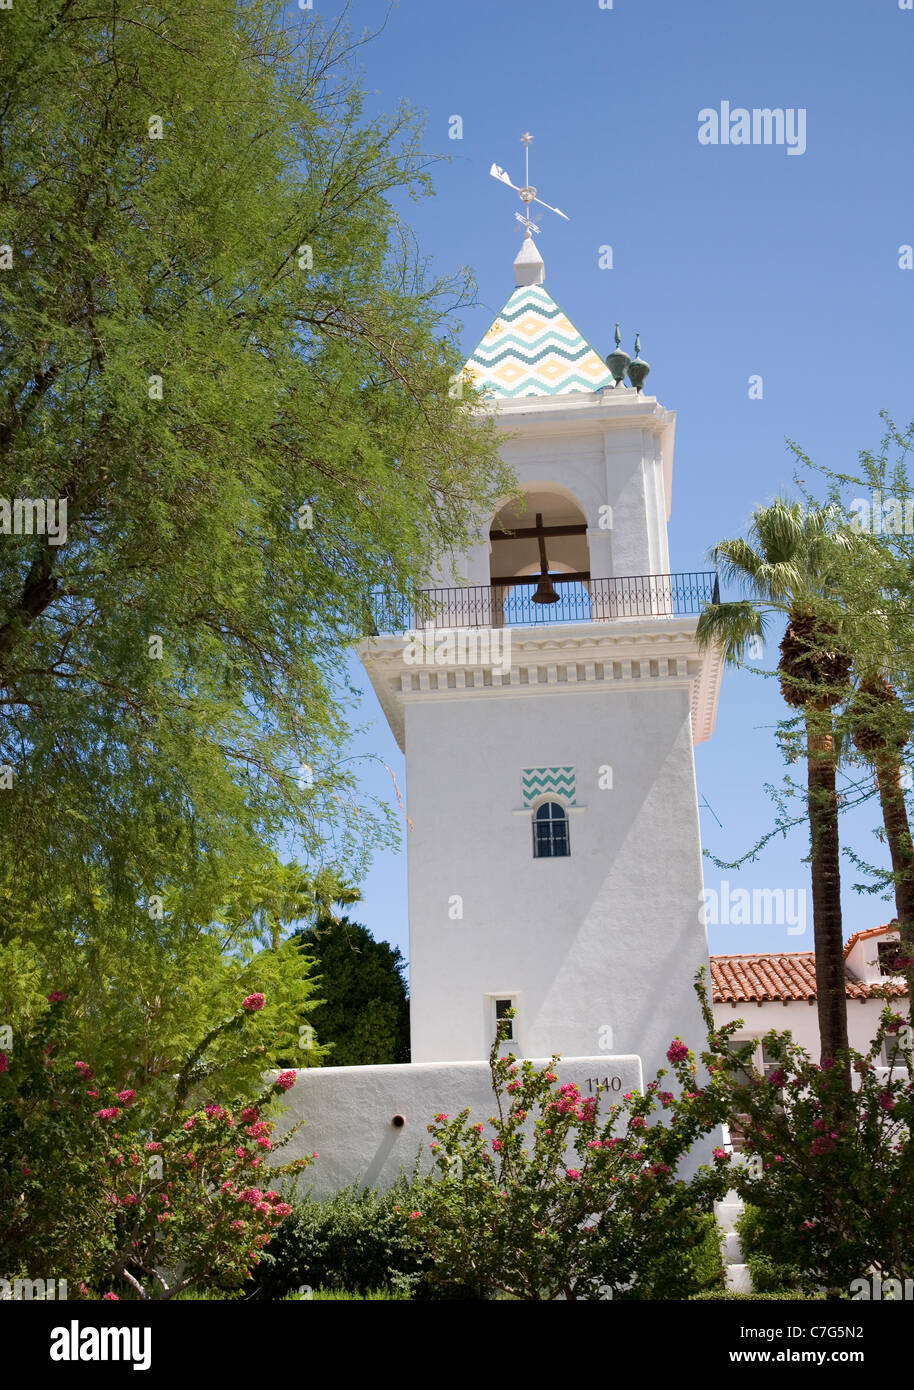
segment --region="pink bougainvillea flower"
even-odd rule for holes
[[[243,1109],[240,1113],[240,1117],[241,1121],[246,1123],[256,1121],[259,1115],[258,1108],[251,1106]]]
[[[417,1210],[409,1212],[409,1219],[417,1219],[421,1217],[421,1212]]]
[[[646,1128],[646,1122],[644,1118],[640,1116],[633,1116],[630,1121],[630,1127],[636,1129],[641,1129]]]
[[[668,1060],[673,1063],[684,1061],[688,1058],[688,1048],[678,1036],[671,1043],[666,1054]]]
[[[729,1156],[727,1152],[723,1147],[717,1146],[712,1150],[713,1158],[720,1160],[726,1160]]]
[[[276,1080],[275,1087],[284,1092],[289,1090],[295,1084],[296,1078],[296,1073],[292,1070],[288,1070],[280,1073]]]
[[[47,995],[47,1001],[53,1003],[62,1002],[67,999],[67,993],[63,991],[53,991]]]
[[[162,1145],[159,1141],[151,1141],[144,1144],[144,1149],[147,1151],[153,1152],[161,1149]]]
[[[887,1091],[882,1091],[879,1096],[879,1103],[882,1109],[889,1111],[895,1109],[895,1100],[891,1092]]]
[[[778,1088],[784,1087],[786,1080],[785,1072],[779,1068],[773,1070],[769,1073],[767,1078],[769,1085]]]
[[[8,1059],[5,1052],[0,1052],[0,1073],[5,1073],[8,1069]]]
[[[88,1080],[93,1078],[94,1073],[90,1067],[84,1062],[78,1061],[74,1063],[74,1069],[78,1075],[83,1079]]]
[[[112,1292],[106,1292],[102,1297],[103,1300],[108,1301],[119,1301],[119,1296]]]
[[[580,1177],[580,1172],[574,1168],[567,1168],[565,1174],[568,1179],[574,1181],[578,1180]]]
[[[272,1145],[270,1139],[265,1136],[262,1136],[256,1140],[257,1146],[263,1150],[272,1150]]]
[[[131,1089],[126,1089],[115,1094],[115,1099],[125,1106],[131,1104],[135,1097],[135,1091]]]
[[[114,1118],[118,1115],[119,1111],[117,1107],[107,1107],[93,1113],[95,1117],[105,1119],[105,1120]]]
[[[87,1089],[86,1093],[87,1097],[98,1098],[99,1092],[96,1090]]]
[[[128,1192],[121,1200],[121,1204],[124,1206],[129,1206],[136,1205],[138,1201],[138,1197],[134,1194]]]
[[[253,993],[245,998],[242,1002],[242,1008],[249,1013],[257,1012],[264,1007],[265,997],[262,993]]]
[[[501,1151],[503,1144],[500,1139],[494,1139],[492,1142],[492,1147],[495,1152]]]
[[[439,1123],[447,1121],[450,1117],[445,1113],[439,1113],[434,1115],[434,1120]]]

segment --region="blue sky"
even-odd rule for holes
[[[795,439],[812,458],[843,469],[880,440],[882,407],[902,425],[914,415],[912,321],[914,271],[899,268],[899,247],[914,242],[914,13],[891,0],[775,0],[753,5],[724,0],[614,0],[610,10],[591,0],[399,0],[382,34],[360,52],[365,82],[375,109],[390,109],[403,97],[426,115],[426,148],[452,158],[435,170],[436,198],[401,208],[438,272],[469,264],[478,282],[478,305],[463,312],[462,343],[470,353],[513,287],[511,264],[520,242],[515,197],[487,175],[494,160],[522,183],[522,131],[532,131],[531,181],[572,220],[542,214],[540,243],[548,290],[603,357],[618,319],[628,352],[637,330],[652,370],[646,390],[678,414],[669,545],[673,570],[704,569],[708,547],[741,532],[752,507],[791,487],[794,462],[784,440]],[[726,861],[742,855],[772,824],[773,810],[763,786],[784,776],[772,729],[785,712],[775,681],[743,672],[726,672],[714,738],[695,751],[699,792],[718,817],[702,810],[703,845]],[[699,111],[729,105],[805,110],[806,152],[790,155],[786,146],[699,144]],[[380,853],[364,885],[365,901],[353,915],[408,954],[405,854]],[[706,887],[808,889],[807,836],[801,831],[774,842],[742,872],[723,873],[706,861]],[[712,952],[812,949],[811,902],[805,934],[788,933],[786,925],[711,927]],[[368,730],[354,750],[386,761],[403,787],[403,762],[365,676],[357,672]],[[860,874],[844,863],[845,934],[892,918],[894,906],[852,889]],[[843,835],[864,858],[882,860],[875,800],[844,818]],[[356,0],[348,8],[353,29],[377,28],[388,8],[374,0]],[[395,804],[388,771],[366,763],[363,787]],[[315,8],[330,20],[343,6],[315,0]],[[600,247],[613,247],[613,269],[599,268]],[[762,399],[750,399],[749,378],[762,377]],[[758,664],[774,666],[779,633]],[[462,139],[449,139],[453,116],[462,117]]]

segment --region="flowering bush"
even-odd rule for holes
[[[575,1083],[558,1084],[556,1056],[545,1069],[497,1054],[504,1023],[489,1058],[498,1113],[489,1119],[493,1137],[464,1110],[453,1118],[440,1113],[428,1127],[438,1174],[418,1189],[418,1207],[400,1214],[417,1247],[431,1256],[440,1277],[523,1299],[684,1296],[695,1277],[691,1263],[708,1235],[709,1209],[726,1186],[719,1163],[700,1169],[689,1185],[677,1176],[678,1166],[694,1141],[716,1123],[707,1119],[692,1053],[676,1038],[668,1052],[681,1093],[660,1090],[664,1070],[643,1092],[631,1092],[607,1108],[601,1093],[583,1097]],[[720,1280],[719,1247],[709,1278]]]
[[[0,1081],[0,1248],[12,1274],[67,1278],[72,1296],[166,1298],[204,1280],[231,1286],[244,1282],[276,1228],[292,1209],[272,1183],[309,1165],[309,1158],[266,1168],[266,1155],[287,1142],[297,1125],[277,1145],[269,1113],[278,1097],[294,1082],[294,1073],[283,1073],[252,1100],[232,1105],[188,1101],[188,1093],[205,1088],[205,1038],[179,1075],[168,1107],[132,1088],[98,1091],[89,1062],[67,1058],[67,1017],[55,1007],[27,1039],[20,1040]],[[237,1014],[207,1035],[207,1039],[234,1027],[249,1012],[244,1003]]]
[[[769,1032],[763,1043],[778,1065],[765,1078],[752,1068],[753,1042],[737,1048],[730,1043],[739,1019],[717,1031],[705,999],[710,1045],[703,1058],[713,1077],[703,1096],[709,1118],[738,1119],[744,1131],[745,1157],[731,1164],[730,1184],[752,1208],[752,1257],[798,1273],[804,1288],[826,1287],[846,1293],[851,1281],[872,1269],[900,1279],[914,1274],[914,1148],[911,1141],[914,1118],[914,1070],[907,1022],[885,1007],[876,1039],[866,1054],[849,1054],[856,1088],[848,1092],[840,1064],[815,1063],[788,1033]],[[899,1064],[887,1072],[877,1064],[886,1037],[897,1039]]]

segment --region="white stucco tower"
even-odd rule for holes
[[[638,1053],[650,1079],[676,1033],[698,1049],[704,1037],[692,986],[695,970],[707,960],[706,934],[700,920],[701,860],[693,746],[712,732],[720,679],[719,656],[698,653],[694,633],[700,605],[712,597],[713,575],[670,575],[667,535],[672,483],[674,414],[609,371],[544,288],[544,266],[528,232],[515,264],[515,289],[469,360],[465,374],[503,435],[502,452],[526,497],[519,511],[505,504],[481,522],[478,542],[431,597],[434,615],[421,644],[389,629],[361,646],[362,659],[406,759],[413,1062],[459,1061],[487,1056],[499,1011],[509,1002],[516,1008],[514,1050],[531,1057]]]

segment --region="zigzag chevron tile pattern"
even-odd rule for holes
[[[526,768],[522,770],[522,788],[523,804],[528,807],[539,796],[545,793],[556,793],[562,795],[570,804],[574,804],[576,792],[575,770],[573,766]]]
[[[582,336],[543,287],[533,285],[516,288],[467,362],[464,370],[471,377],[474,388],[483,395],[505,398],[597,391],[612,384],[612,376],[596,352]]]

